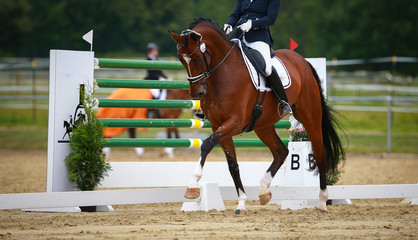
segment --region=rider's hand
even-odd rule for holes
[[[252,22],[253,21],[249,20],[248,21],[244,23],[237,27],[240,28],[243,32],[247,32],[251,29],[252,25]]]
[[[227,35],[232,32],[233,29],[231,25],[227,24],[224,24],[224,28],[223,29],[224,31]]]

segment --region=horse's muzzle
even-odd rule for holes
[[[193,99],[197,100],[201,98],[205,93],[206,95],[206,85],[195,85],[191,86],[190,90],[190,94]]]
[[[200,91],[195,94],[191,94],[191,97],[195,100],[199,100],[206,92],[206,91],[204,88],[203,91]]]

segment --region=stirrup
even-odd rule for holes
[[[279,117],[282,118],[283,118],[289,115],[293,114],[293,113],[292,109],[288,102],[282,100],[278,105],[278,109]],[[281,113],[280,114],[280,109],[283,112]]]
[[[193,115],[195,119],[202,121],[204,121],[206,118],[201,108],[200,108],[194,112]]]

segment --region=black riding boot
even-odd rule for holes
[[[267,82],[271,85],[273,91],[276,97],[279,101],[279,105],[280,109],[278,109],[280,117],[282,118],[292,113],[291,107],[290,106],[286,95],[285,90],[279,77],[275,69],[273,67],[272,72],[272,74],[266,77]],[[281,112],[280,114],[280,110],[281,108]]]

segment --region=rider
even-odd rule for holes
[[[159,50],[158,45],[152,42],[151,42],[147,44],[147,56],[146,60],[158,61]],[[160,78],[165,79],[167,79],[167,76],[160,70],[147,70],[147,76],[144,78],[147,80],[159,80]]]
[[[266,65],[265,74],[267,79],[278,92],[282,91],[284,94],[284,89],[280,80],[276,80],[272,72],[272,68],[270,47],[273,45],[273,40],[270,34],[269,27],[274,24],[278,14],[280,6],[280,0],[238,0],[235,9],[224,26],[224,31],[228,34],[232,32],[234,26],[239,26],[231,38],[240,38],[249,47],[258,50],[264,58]],[[282,116],[288,115],[291,111],[290,107],[285,96],[280,97],[276,95],[279,99],[279,105],[282,110]]]
[[[159,50],[158,45],[152,42],[151,42],[147,44],[147,56],[146,60],[156,61],[158,60]],[[145,78],[145,80],[159,80],[161,79],[166,80],[168,79],[166,75],[164,74],[162,70],[147,70],[147,74]],[[159,89],[150,89],[154,99],[164,100],[166,99],[167,91],[166,89],[161,90]],[[156,109],[149,109],[147,114],[149,119],[150,118],[154,118],[159,116],[159,111]]]

